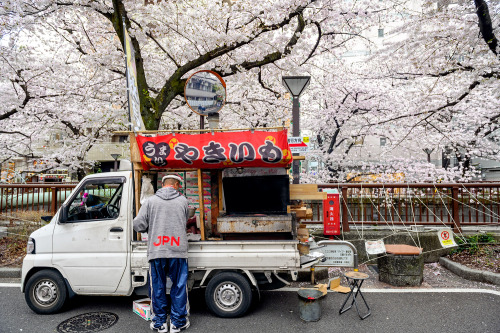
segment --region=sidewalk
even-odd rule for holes
[[[437,263],[424,264],[424,277],[423,282],[420,286],[410,287],[396,287],[379,281],[376,265],[367,265],[363,264],[359,266],[359,271],[368,274],[370,277],[363,283],[363,289],[435,289],[442,288],[475,289],[484,289],[500,291],[500,285],[479,282],[468,280],[459,276]],[[328,278],[326,276],[326,268],[321,271],[316,268],[317,283],[328,283],[328,279],[338,276],[342,277],[341,281],[341,285],[348,286],[342,273],[353,270],[350,268],[332,267],[334,268],[328,268]],[[304,287],[312,285],[308,280],[303,282],[296,282],[292,283],[291,287]]]

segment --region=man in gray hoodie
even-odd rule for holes
[[[187,315],[187,286],[188,270],[187,255],[188,245],[186,231],[186,224],[188,217],[188,200],[178,192],[181,178],[174,175],[167,175],[162,178],[162,188],[157,191],[155,195],[147,199],[134,220],[134,230],[141,233],[148,232],[148,260],[150,264],[150,276],[151,304],[154,316],[150,325],[151,329],[156,330],[161,333],[168,332],[169,328],[167,317],[170,312],[170,332],[175,333],[187,328],[190,324]],[[166,279],[167,275],[172,282],[169,301],[166,294]]]

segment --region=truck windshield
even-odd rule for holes
[[[91,179],[80,188],[77,196],[71,202],[69,206],[68,217],[67,221],[88,221],[106,219],[114,219],[118,217],[120,210],[123,186],[123,183],[102,183],[102,180],[94,182]]]

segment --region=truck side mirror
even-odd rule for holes
[[[50,215],[48,216],[41,216],[41,219],[46,222],[50,222],[53,217],[54,216]]]
[[[60,207],[59,216],[59,223],[65,223],[67,222],[68,214],[68,207],[64,204]]]

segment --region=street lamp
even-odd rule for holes
[[[427,154],[427,162],[430,163],[431,161],[431,154],[434,150],[434,148],[432,149],[426,148],[422,150]]]
[[[292,130],[292,135],[295,137],[300,136],[300,109],[299,98],[300,96],[310,83],[310,76],[283,76],[282,79],[282,83],[288,91],[293,97],[292,116],[293,127]],[[293,184],[298,184],[300,179],[299,176],[300,175],[299,170],[300,162],[294,159],[292,168]],[[298,155],[297,153],[292,155]]]
[[[114,153],[116,154],[111,154],[111,155],[114,160],[114,170],[116,173],[117,169],[117,159],[122,155],[118,154]]]

